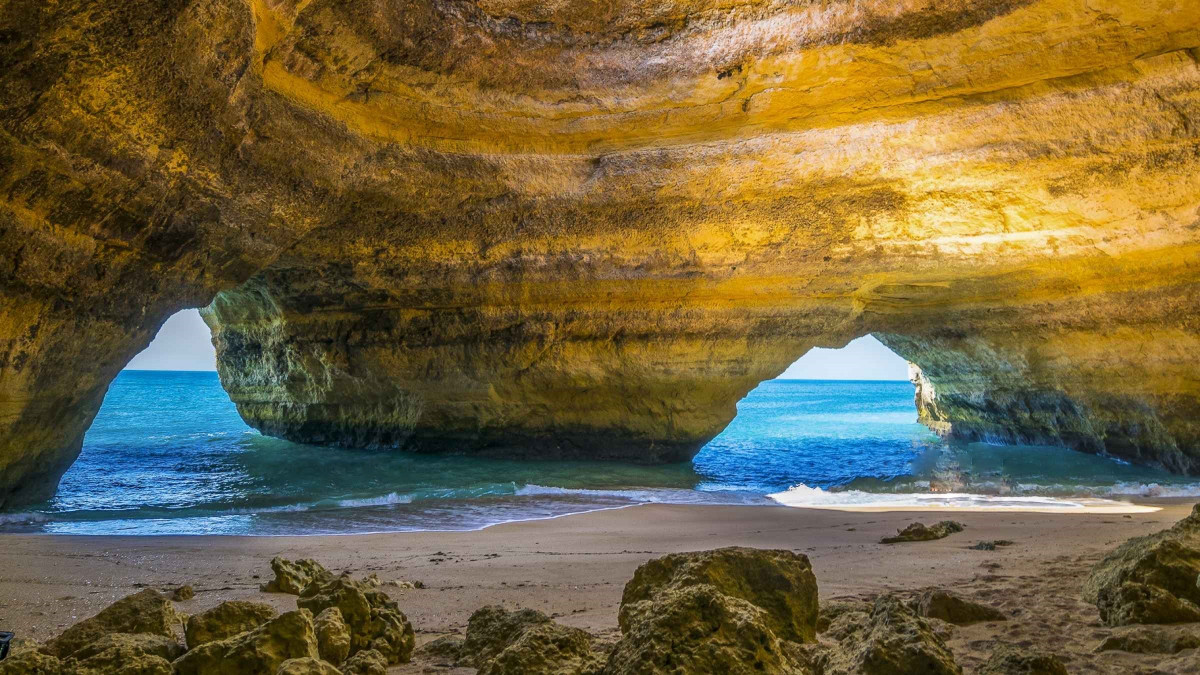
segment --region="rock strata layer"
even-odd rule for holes
[[[1200,386],[1193,357],[1200,351],[1200,4],[1175,0],[833,0],[822,2],[533,3],[522,0],[136,1],[7,2],[0,10],[0,476],[0,506],[44,498],[74,459],[111,380],[175,310],[203,306],[217,346],[222,383],[248,423],[269,434],[304,442],[525,456],[686,460],[731,420],[740,397],[814,346],[834,347],[871,332],[921,369],[923,418],[955,436],[1060,444],[1193,473],[1200,471]]]

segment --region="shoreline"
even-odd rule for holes
[[[1078,587],[1091,564],[1124,540],[1166,528],[1187,514],[1195,499],[1141,500],[1163,510],[1140,514],[970,512],[953,514],[967,530],[938,541],[883,546],[878,540],[914,521],[938,521],[937,511],[854,512],[778,507],[646,504],[554,518],[501,524],[473,531],[291,536],[195,535],[0,535],[0,630],[16,630],[18,636],[44,640],[124,596],[145,588],[168,590],[186,583],[195,586],[196,598],[177,605],[192,614],[233,598],[266,602],[282,610],[294,608],[294,596],[261,593],[257,587],[270,576],[270,557],[314,558],[332,570],[377,575],[384,581],[421,581],[425,588],[406,590],[384,585],[410,618],[422,643],[448,633],[461,633],[472,611],[488,604],[541,609],[563,623],[588,630],[604,640],[615,638],[617,610],[624,585],[641,563],[668,553],[733,546],[789,549],[811,557],[822,598],[859,597],[885,591],[907,592],[930,586],[952,588],[979,598],[995,597],[1038,620],[1008,622],[1006,639],[1046,640],[1046,635],[1073,633],[1073,642],[1086,647],[1076,656],[1103,672],[1128,672],[1120,655],[1089,655],[1101,632],[1094,607],[1081,601]],[[960,643],[957,636],[951,643],[964,666],[986,650]],[[991,551],[972,550],[977,541],[1009,539],[1015,544]],[[955,630],[968,642],[988,642],[975,626]],[[1060,625],[1046,626],[1044,622],[1066,611]]]

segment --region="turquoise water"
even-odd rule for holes
[[[540,518],[648,502],[757,504],[871,501],[873,495],[956,493],[1066,497],[1193,493],[1193,480],[1060,449],[947,445],[917,423],[910,382],[766,381],[740,402],[738,418],[689,464],[650,467],[609,463],[513,461],[306,446],[263,436],[246,426],[211,372],[124,371],[114,381],[79,456],[50,501],[16,513],[0,514],[0,530],[93,534],[300,534],[469,529],[512,520]]]

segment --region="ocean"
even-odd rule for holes
[[[1095,499],[1118,500],[1139,496],[1184,496],[1200,494],[1200,480],[1057,448],[947,443],[917,423],[910,382],[777,380],[764,382],[739,403],[737,419],[687,464],[647,466],[601,462],[519,461],[307,446],[264,436],[245,425],[212,372],[124,371],[116,378],[74,464],[64,476],[56,495],[44,503],[0,514],[0,531],[84,534],[224,534],[281,535],[475,529],[502,522],[544,518],[644,503],[779,505],[831,508],[852,506],[1077,509]]]

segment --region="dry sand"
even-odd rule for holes
[[[1163,499],[1161,512],[1133,514],[953,513],[968,529],[939,541],[881,546],[879,539],[916,520],[930,523],[939,519],[937,513],[856,513],[771,507],[649,505],[538,521],[506,524],[472,532],[435,532],[345,536],[281,537],[141,537],[14,535],[0,537],[0,630],[14,630],[19,636],[46,639],[128,593],[147,587],[166,590],[187,582],[195,587],[196,599],[177,604],[186,612],[198,612],[227,599],[252,599],[294,609],[294,596],[260,593],[257,586],[268,576],[271,556],[313,557],[335,571],[349,569],[357,575],[375,572],[384,580],[422,581],[425,589],[383,588],[397,599],[418,632],[418,644],[443,634],[462,632],[472,610],[489,603],[535,608],[610,640],[617,638],[616,615],[623,586],[641,562],[667,553],[735,545],[791,549],[809,555],[824,599],[939,586],[1003,609],[1011,620],[956,628],[950,646],[968,672],[983,661],[999,639],[1056,652],[1076,673],[1200,673],[1200,649],[1169,657],[1139,656],[1115,652],[1094,655],[1091,650],[1112,630],[1101,625],[1094,607],[1081,602],[1079,589],[1089,566],[1121,541],[1167,527],[1188,514],[1191,503]],[[993,551],[971,550],[970,544],[993,539],[1012,539],[1016,544]],[[449,672],[419,661],[394,672]]]

